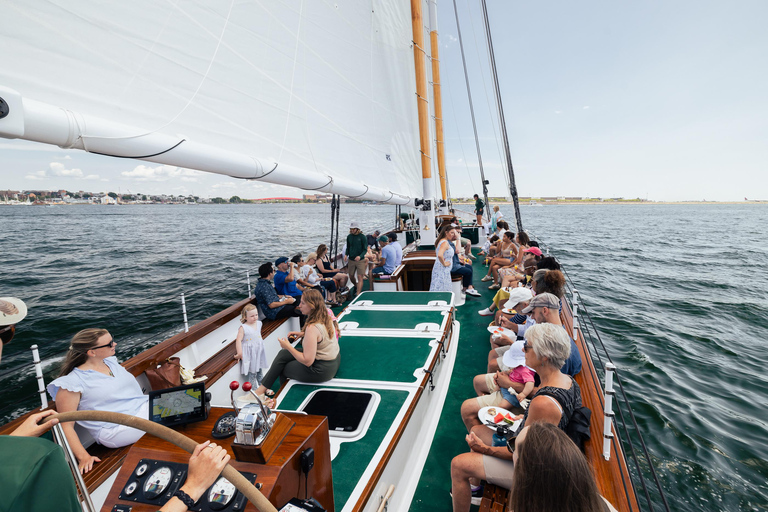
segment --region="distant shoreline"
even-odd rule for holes
[[[753,201],[602,201],[559,201],[539,202],[535,205],[531,205],[526,201],[520,202],[520,206],[527,207],[570,205],[588,206],[595,205],[601,206],[612,205],[731,205],[768,205],[768,201],[757,200]],[[99,206],[104,207],[127,206],[155,206],[162,205],[177,206],[190,205],[203,206],[220,204],[225,205],[250,205],[254,206],[261,205],[288,204],[295,206],[307,205],[330,204],[317,202],[264,202],[257,201],[250,203],[122,203],[117,205],[113,204],[92,204],[80,203],[70,204],[66,203],[24,204],[9,204],[0,202],[0,207],[7,206],[36,206],[40,207],[51,206],[60,206],[64,207],[75,206]],[[489,201],[494,205],[511,205],[514,203],[507,201]],[[468,206],[474,206],[474,202],[454,202],[453,205]],[[369,204],[369,206],[385,206],[385,204],[376,204]],[[364,203],[344,203],[349,205]]]

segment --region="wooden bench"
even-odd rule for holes
[[[506,512],[510,490],[491,484],[486,483],[484,487],[484,491],[480,506],[480,512]]]

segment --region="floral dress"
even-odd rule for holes
[[[432,271],[430,291],[444,291],[448,292],[452,291],[451,266],[444,266],[438,257],[436,258]],[[448,261],[452,261],[455,250],[453,245],[446,240],[442,240],[436,249],[436,254],[438,253],[441,245],[444,244],[449,244],[443,255],[443,260]]]

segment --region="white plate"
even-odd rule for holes
[[[503,308],[505,309],[502,309],[502,313],[509,315],[513,315],[516,314],[516,310],[507,308]]]
[[[509,329],[497,326],[490,326],[486,329],[492,334],[502,334],[514,341],[517,337],[517,334],[513,331]]]
[[[484,407],[478,411],[478,416],[479,420],[491,430],[495,430],[497,426],[487,425],[488,421],[492,422],[496,414],[500,413],[504,414],[509,413],[513,416],[517,416],[506,409],[498,406],[488,406]],[[517,421],[511,425],[509,423],[503,422],[506,426],[512,427],[516,427],[517,423],[523,419]],[[492,409],[496,412],[493,414],[489,414],[488,411]]]

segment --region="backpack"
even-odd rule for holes
[[[591,410],[583,405],[580,407],[576,407],[572,412],[564,429],[564,431],[580,450],[584,453],[584,443],[591,438],[590,429]],[[553,398],[558,401],[563,410],[566,411],[566,407],[556,395],[548,393],[545,390],[542,394]]]

